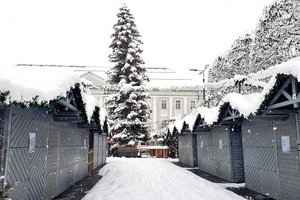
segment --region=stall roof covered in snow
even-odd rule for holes
[[[0,91],[2,92],[9,91],[8,99],[7,97],[6,102],[8,104],[13,101],[22,102],[30,102],[34,98],[39,97],[35,100],[39,103],[43,101],[49,102],[49,101],[57,99],[59,97],[65,97],[67,93],[71,90],[69,89],[74,87],[76,83],[81,83],[80,77],[71,69],[67,67],[54,68],[52,67],[27,66],[25,67],[14,66],[1,71],[0,76]],[[86,110],[88,118],[92,116],[95,106],[98,106],[98,102],[94,97],[89,94],[87,89],[85,89],[85,93],[82,87],[81,89],[82,100],[86,103]]]
[[[163,67],[146,67],[146,75],[149,77],[150,81],[146,83],[146,87],[150,89],[160,89],[158,90],[167,89],[194,89],[198,87],[201,83],[199,80],[199,74],[192,72],[187,70],[183,72],[177,72],[169,68]],[[69,65],[71,66],[63,65],[49,65],[23,64],[19,64],[18,67],[29,67],[31,66],[45,68],[64,68],[64,69],[68,68],[72,71],[79,76],[83,76],[88,73],[93,74],[101,80],[101,81],[106,80],[107,76],[106,72],[110,69],[110,67],[104,66],[81,66]]]
[[[243,95],[238,93],[230,93],[224,96],[217,107],[210,108],[202,107],[197,108],[193,110],[190,114],[186,115],[180,119],[169,125],[169,129],[173,129],[174,124],[180,132],[184,121],[189,125],[191,131],[194,124],[198,114],[204,119],[205,124],[210,125],[217,123],[221,107],[228,102],[232,109],[238,110],[240,114],[247,118],[251,115],[255,115],[261,106],[264,101],[266,96],[274,89],[277,78],[277,75],[283,74],[286,75],[291,75],[298,79],[300,83],[300,57],[297,57],[279,65],[271,67],[265,70],[260,71],[256,73],[252,73],[245,77],[252,80],[256,80],[263,79],[271,77],[268,83],[263,84],[265,89],[260,93],[255,93]]]

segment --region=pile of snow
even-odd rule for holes
[[[80,79],[72,70],[64,68],[38,67],[34,66],[22,67],[14,67],[16,66],[1,70],[0,77],[0,91],[10,91],[9,97],[11,101],[31,101],[33,97],[39,96],[38,101],[49,101],[55,99],[59,96],[65,96],[67,91],[77,83],[80,83]],[[6,100],[9,101],[9,99]]]
[[[65,97],[67,92],[77,83],[81,83],[81,79],[71,68],[61,67],[50,67],[28,66],[23,66],[21,67],[15,66],[1,70],[0,77],[0,91],[3,92],[8,91],[10,92],[7,99],[5,103],[9,104],[9,101],[14,101],[21,102],[32,101],[32,99],[38,96],[37,101],[39,103],[43,101],[47,101],[48,102],[57,98],[58,97]],[[91,117],[95,108],[99,104],[95,97],[91,96],[88,90],[84,91],[83,87],[81,85],[82,97],[85,104],[86,102],[86,108],[88,119],[88,121]]]
[[[208,181],[184,169],[173,164],[167,160],[163,159],[146,159],[124,158],[108,158],[108,163],[99,171],[99,175],[103,176],[99,182],[92,188],[82,200],[113,200],[117,199],[130,200],[134,199],[143,200],[181,200],[185,199],[190,200],[218,200],[222,199],[239,200],[243,199],[243,198],[221,187],[214,183]]]

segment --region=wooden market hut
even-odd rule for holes
[[[204,119],[201,119],[201,115],[199,115],[196,123],[195,124],[195,132],[197,133],[198,153],[198,169],[226,180],[230,182],[244,182],[243,148],[242,145],[241,120],[241,117],[238,111],[232,108],[229,103],[224,103],[220,108],[218,122],[212,125],[208,125],[204,123]]]
[[[291,75],[278,74],[273,87],[265,97],[257,113],[243,122],[242,126],[243,138],[243,144],[245,171],[245,183],[246,187],[257,192],[271,197],[275,199],[295,200],[300,198],[300,164],[299,160],[300,144],[299,118],[300,98],[300,85],[298,79]]]
[[[1,167],[0,176],[5,178],[0,181],[1,190],[7,185],[11,185],[13,190],[9,198],[26,200],[37,199],[51,199],[58,195],[83,178],[88,174],[88,164],[89,136],[91,133],[95,135],[98,134],[98,140],[103,147],[106,143],[106,137],[100,136],[94,113],[94,118],[91,119],[91,123],[87,123],[87,117],[85,114],[85,109],[80,92],[80,88],[77,84],[75,88],[70,90],[65,97],[61,97],[50,102],[49,105],[40,105],[36,102],[31,103],[25,108],[21,108],[22,104],[14,102],[9,105],[4,103],[5,100],[0,103],[0,115],[1,157]],[[99,149],[99,154],[98,158],[101,157],[101,161],[96,163],[99,165],[105,162],[105,155],[103,152],[103,148]]]

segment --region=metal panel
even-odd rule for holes
[[[46,162],[45,158],[46,154],[46,148],[37,148],[34,153],[29,154],[27,148],[11,148],[9,152],[9,157],[7,165],[6,180],[8,184],[16,186],[16,183],[18,187],[12,193],[12,197],[22,195],[22,192],[16,190],[21,187],[18,186],[20,184],[28,189],[27,195],[28,199],[37,199],[37,197],[43,196],[44,190],[45,180]],[[26,197],[22,199],[27,199]]]
[[[243,182],[245,181],[244,166],[244,156],[242,142],[242,134],[240,130],[232,130],[230,131],[231,149],[231,160],[232,176],[232,180],[235,182]]]
[[[99,157],[98,161],[98,164],[99,166],[103,164],[104,163],[104,159],[105,159],[103,156],[104,146],[104,142],[103,137],[104,136],[100,135],[99,140],[99,150],[98,159]]]
[[[243,124],[243,140],[244,160],[245,168],[246,186],[251,189],[263,194],[265,194],[273,198],[279,198],[279,180],[278,165],[276,145],[276,140],[274,131],[275,129],[272,121],[260,120],[245,120]]]
[[[179,162],[180,162],[187,165],[192,167],[197,166],[198,163],[195,162],[197,154],[195,154],[195,151],[197,151],[197,146],[195,141],[197,138],[191,134],[184,134],[186,135],[181,135],[178,137],[179,147]]]
[[[215,174],[215,163],[214,159],[213,142],[213,138],[211,133],[209,132],[204,132],[206,133],[201,133],[197,135],[198,153],[198,169],[211,174]]]
[[[291,117],[285,121],[280,121],[274,122],[276,137],[277,150],[278,160],[279,182],[280,186],[280,199],[294,200],[299,199],[300,195],[300,171],[299,156],[299,152],[297,148],[297,126],[296,122],[297,118],[292,114]],[[281,136],[290,136],[290,148],[291,148],[289,153],[285,153],[282,151]]]
[[[38,109],[29,109],[13,108],[12,111],[11,129],[10,138],[10,147],[28,147],[28,134],[32,132],[32,133],[36,133],[36,147],[46,147],[47,145],[48,131],[49,127],[47,122],[48,116],[45,111]]]
[[[0,109],[0,134],[5,134],[12,133],[6,138],[12,137],[9,141],[9,148],[7,156],[5,179],[7,183],[14,185],[14,190],[12,193],[12,199],[50,199],[62,192],[75,183],[87,175],[87,166],[88,146],[85,149],[83,140],[86,140],[86,145],[88,145],[88,138],[89,131],[85,129],[78,129],[73,122],[54,122],[51,116],[39,109],[25,109],[13,108],[11,109]],[[28,153],[28,133],[36,132],[36,147],[34,153]],[[10,114],[4,110],[12,111],[10,116],[3,118],[3,114]],[[5,151],[3,145],[1,153]],[[0,140],[1,143],[5,142]]]
[[[203,171],[217,176],[231,182],[244,182],[244,167],[243,160],[242,139],[241,132],[224,126],[213,126],[210,132],[199,132],[197,137],[198,155],[198,168]]]
[[[107,139],[105,135],[104,135],[102,139],[103,141],[103,153],[102,151],[103,155],[103,163],[102,164],[106,163],[106,155],[107,143]]]
[[[47,199],[52,199],[58,194],[57,189],[57,171],[55,171],[53,172],[48,173],[47,172],[46,177],[45,194],[44,197]]]
[[[9,146],[9,140],[11,125],[11,109],[7,108],[0,108],[0,132],[1,150],[0,169],[1,169],[0,172],[1,177],[4,176],[5,176],[6,166],[7,154]],[[4,185],[5,179],[1,179],[0,182],[0,189],[4,188]]]
[[[261,182],[260,175],[259,171],[261,171],[257,168],[252,167],[248,166],[245,166],[244,171],[245,169],[245,186],[250,189],[254,191],[255,191],[259,192],[261,187]],[[247,157],[244,158],[247,159]]]
[[[98,133],[94,133],[94,152],[93,159],[94,157],[93,164],[93,169],[97,168],[98,166],[98,158],[99,142],[99,135]]]
[[[218,126],[220,127],[216,127],[212,128],[213,146],[214,153],[215,167],[214,175],[215,175],[229,181],[233,181],[232,178],[231,162],[230,145],[229,146],[230,138],[230,131],[227,127],[223,126]]]

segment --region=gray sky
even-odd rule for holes
[[[113,32],[112,26],[116,21],[116,14],[123,1],[127,3],[136,20],[137,27],[142,35],[144,52],[142,56],[149,67],[169,67],[175,69],[202,68],[206,64],[210,64],[216,56],[227,50],[237,37],[253,30],[262,14],[263,8],[275,0],[80,0],[1,0],[0,5],[0,67],[5,67],[19,63],[44,64],[89,65],[105,66],[110,65],[108,58],[110,51],[108,47],[111,41],[110,36]]]

